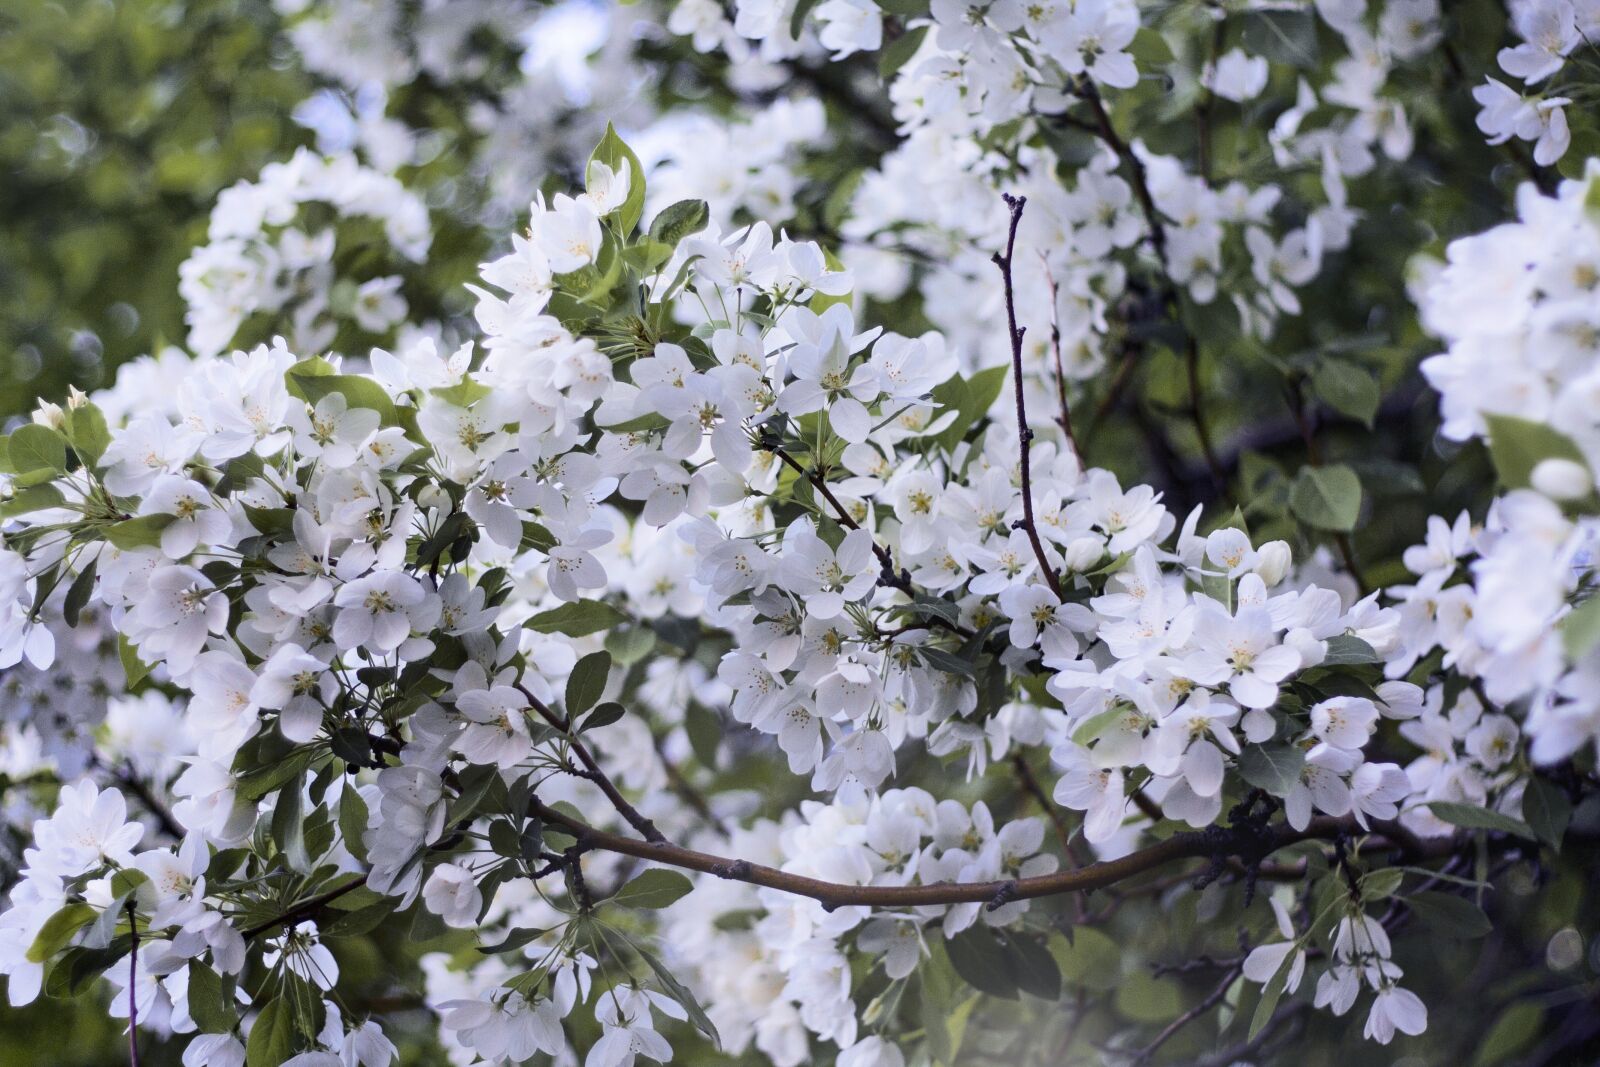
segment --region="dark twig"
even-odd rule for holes
[[[293,925],[314,915],[327,905],[365,884],[366,875],[358,875],[335,886],[329,890],[296,904],[284,912],[270,919],[247,928],[242,933],[245,940],[251,940],[278,927]]]
[[[662,842],[666,840],[653,821],[639,813],[602,770],[594,756],[572,731],[570,721],[554,712],[519,681],[514,685],[538,714],[564,735],[571,749],[589,773],[582,776],[596,784],[622,817],[649,842]]]
[[[1139,1050],[1132,1062],[1136,1064],[1145,1062],[1164,1044],[1189,1024],[1208,1012],[1223,999],[1229,988],[1242,970],[1242,961],[1226,970],[1219,984],[1198,1003],[1168,1024],[1152,1041]]]
[[[1033,433],[1028,425],[1024,393],[1022,345],[1025,330],[1017,325],[1013,280],[1014,246],[1019,225],[1027,198],[1003,193],[1003,198],[1009,210],[1009,231],[1004,253],[996,252],[992,258],[1002,274],[1013,369],[1021,471],[1021,486],[1024,514],[1020,524],[1027,535],[1041,570],[1052,591],[1059,598],[1061,594],[1060,583],[1037,531],[1033,509],[1029,449]]]
[[[134,901],[130,898],[126,905],[128,915],[131,939],[129,971],[128,1000],[129,1013],[128,1022],[130,1067],[140,1067],[137,1031],[137,990],[137,963],[139,940],[136,923],[136,911]]]

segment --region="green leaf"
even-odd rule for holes
[[[1304,69],[1316,68],[1318,62],[1319,50],[1315,16],[1304,11],[1266,10],[1248,12],[1243,15],[1242,42],[1246,52],[1264,57],[1273,63],[1292,65]]]
[[[397,898],[387,898],[341,914],[321,927],[320,936],[325,939],[355,937],[369,933],[385,923],[391,916],[401,901]]]
[[[524,623],[524,627],[539,633],[561,633],[574,637],[584,636],[614,627],[627,620],[627,616],[610,605],[599,601],[582,599],[533,616]]]
[[[63,603],[63,618],[70,627],[77,628],[82,610],[89,602],[93,594],[98,557],[89,562],[79,573],[69,588]]]
[[[1489,433],[1489,450],[1501,484],[1506,489],[1527,488],[1531,482],[1531,472],[1542,460],[1554,458],[1571,460],[1587,468],[1588,464],[1583,453],[1570,438],[1543,423],[1506,415],[1486,414],[1485,419]]]
[[[15,495],[0,503],[0,519],[11,518],[59,506],[64,502],[64,496],[55,485],[47,483],[21,488]]]
[[[52,428],[29,422],[21,426],[10,435],[8,447],[9,460],[16,473],[25,474],[35,471],[46,470],[61,474],[67,473],[66,454],[67,443],[62,434]]]
[[[614,662],[625,667],[640,661],[656,646],[656,633],[648,626],[637,626],[614,630],[607,635],[604,642],[606,650],[612,654]]]
[[[721,745],[723,730],[719,715],[696,701],[690,701],[685,713],[685,727],[691,747],[697,761],[705,767],[713,769],[717,767],[717,756]]]
[[[1377,412],[1380,400],[1379,386],[1373,375],[1364,368],[1343,360],[1325,359],[1317,367],[1312,378],[1313,387],[1318,397],[1334,411],[1363,423],[1370,429]]]
[[[96,405],[86,402],[76,408],[68,408],[65,414],[67,439],[87,467],[96,465],[109,445],[111,438],[104,415]]]
[[[1503,813],[1478,806],[1455,802],[1433,801],[1426,804],[1438,818],[1462,828],[1503,832],[1531,840],[1537,839],[1528,825]]]
[[[84,902],[68,904],[56,911],[44,924],[26,952],[26,959],[33,963],[44,963],[67,945],[80,929],[98,917],[100,912]]]
[[[145,663],[140,659],[134,647],[125,635],[119,633],[117,639],[119,660],[125,675],[125,687],[131,690],[151,672],[152,666]]]
[[[579,729],[580,733],[610,725],[620,720],[625,715],[625,709],[621,704],[614,702],[607,702],[600,705],[589,715],[585,718]]]
[[[1161,33],[1149,26],[1142,26],[1136,33],[1133,40],[1128,47],[1128,52],[1136,61],[1139,67],[1145,70],[1172,62],[1175,57],[1171,47]]]
[[[307,852],[304,834],[306,821],[303,817],[302,779],[297,775],[286,782],[278,792],[270,823],[271,834],[278,848],[293,869],[303,872],[310,870],[310,858]]]
[[[1006,945],[1020,991],[1051,1002],[1061,999],[1062,979],[1058,963],[1042,940],[1021,933],[1007,932]]]
[[[347,779],[339,801],[338,816],[340,836],[347,849],[360,861],[366,862],[368,858],[363,836],[368,824],[369,814],[368,807],[352,781]]]
[[[671,997],[679,1002],[685,1009],[691,1021],[703,1033],[720,1049],[720,1035],[693,993],[678,980],[653,953],[630,940],[630,944],[651,969]]]
[[[1591,596],[1579,604],[1559,622],[1567,657],[1574,662],[1584,657],[1600,643],[1600,596]]]
[[[667,247],[669,259],[672,252],[683,239],[704,229],[709,220],[709,211],[705,200],[689,199],[677,202],[665,208],[654,217],[649,228],[649,239]]]
[[[1340,634],[1328,639],[1326,655],[1320,666],[1376,664],[1382,660],[1371,645],[1364,640],[1352,634]]]
[[[1491,1067],[1512,1062],[1512,1058],[1523,1052],[1544,1032],[1545,1006],[1535,1001],[1519,1000],[1509,1005],[1497,1018],[1482,1039],[1472,1063],[1472,1067]]]
[[[629,193],[618,210],[621,235],[625,237],[631,233],[637,225],[642,214],[646,193],[646,185],[644,169],[636,155],[617,134],[612,124],[608,123],[605,134],[590,156],[589,163],[598,162],[604,163],[614,171],[618,170],[622,161],[626,160],[629,166]],[[589,171],[586,165],[585,174]]]
[[[1522,810],[1525,821],[1541,841],[1558,853],[1573,811],[1573,806],[1566,792],[1547,779],[1535,775],[1530,778],[1524,792]]]
[[[1446,893],[1434,891],[1423,891],[1405,898],[1405,902],[1424,923],[1447,936],[1462,939],[1474,939],[1486,936],[1493,926],[1486,914],[1472,901]]]
[[[968,929],[944,943],[952,966],[958,976],[969,985],[981,992],[1005,999],[1019,999],[1018,977],[1008,956],[995,936],[986,926],[979,925]]]
[[[364,408],[377,412],[384,427],[400,425],[392,398],[375,379],[361,376],[330,373],[331,365],[318,358],[300,362],[289,368],[286,375],[286,383],[291,393],[304,399],[314,406],[329,394],[338,393],[344,397],[349,409]]]
[[[1286,796],[1298,782],[1305,763],[1305,752],[1296,746],[1287,744],[1270,745],[1248,745],[1241,752],[1237,760],[1237,769],[1246,782],[1279,797]]]
[[[549,932],[545,929],[537,928],[511,928],[503,940],[492,945],[477,947],[480,953],[488,955],[518,950]]]
[[[947,452],[953,451],[977,422],[985,416],[999,397],[1008,377],[1009,368],[1003,365],[976,372],[969,381],[958,374],[932,390],[932,399],[943,408],[955,410],[956,416],[952,424],[940,432],[934,440]]]
[[[215,970],[201,962],[191,961],[188,967],[188,1005],[191,1016],[202,1033],[223,1034],[231,1032],[237,1020],[237,1014],[231,1006],[225,992],[222,978]]]
[[[258,1016],[250,1033],[246,1048],[246,1067],[278,1067],[295,1055],[295,1012],[284,996],[280,996],[267,1002]]]
[[[1081,746],[1087,746],[1093,743],[1108,727],[1126,714],[1128,709],[1124,702],[1116,702],[1111,706],[1087,718],[1078,724],[1071,735],[1073,742]]]
[[[583,656],[575,666],[567,682],[565,693],[566,708],[569,722],[573,722],[598,701],[605,688],[611,666],[611,654],[603,650]]]
[[[119,549],[130,550],[159,546],[162,533],[177,517],[170,514],[150,514],[124,520],[105,527],[103,532],[106,540]]]
[[[1104,932],[1094,927],[1081,926],[1071,929],[1070,935],[1052,940],[1051,949],[1067,982],[1097,990],[1108,990],[1114,988],[1121,982],[1123,953],[1116,942]]]
[[[975,667],[970,661],[960,656],[932,646],[918,646],[918,652],[928,665],[938,671],[971,679],[976,677]]]
[[[885,82],[889,81],[917,52],[926,36],[928,26],[919,26],[903,33],[883,50],[879,62],[879,76]]]
[[[246,516],[252,527],[260,533],[273,538],[284,540],[292,539],[294,512],[291,508],[265,508],[244,504],[243,508]]]
[[[693,883],[680,872],[657,868],[652,868],[644,871],[621,888],[612,898],[612,902],[628,907],[657,910],[668,906],[692,891]]]
[[[1345,532],[1353,529],[1359,516],[1362,497],[1360,479],[1352,469],[1342,464],[1320,467],[1304,466],[1296,478],[1290,493],[1290,506],[1295,515],[1306,524],[1318,529]]]
[[[789,30],[790,36],[798,40],[802,35],[806,18],[809,13],[817,4],[820,0],[797,0],[790,17]]]

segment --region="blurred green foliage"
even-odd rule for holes
[[[215,193],[308,140],[289,112],[309,92],[308,81],[286,57],[271,5],[251,0],[9,0],[0,13],[0,219],[0,415],[25,411],[36,395],[59,396],[70,382],[88,389],[110,381],[117,364],[151,348],[160,339],[182,339],[184,328],[176,283],[178,265],[203,235]]]

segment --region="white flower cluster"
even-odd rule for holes
[[[1577,50],[1592,46],[1600,32],[1600,5],[1590,0],[1514,0],[1509,4],[1510,24],[1523,43],[1500,50],[1496,61],[1505,74],[1524,83],[1520,91],[1492,76],[1472,92],[1481,109],[1477,119],[1478,128],[1489,137],[1489,144],[1502,144],[1514,138],[1534,142],[1533,159],[1539,165],[1550,165],[1564,157],[1572,142],[1565,108],[1573,103],[1572,98],[1561,93],[1560,76]]]
[[[303,350],[320,350],[334,343],[343,323],[350,323],[368,340],[386,340],[409,313],[399,274],[372,274],[350,248],[392,248],[404,263],[420,263],[427,255],[432,235],[424,202],[393,177],[365,167],[350,153],[325,158],[301,149],[289,162],[269,164],[256,182],[242,182],[222,192],[212,214],[207,240],[181,265],[179,290],[187,306],[190,348],[198,354],[214,355],[240,342],[240,331],[253,318],[274,324],[272,332],[285,332]],[[341,228],[362,220],[380,231],[354,237],[346,230],[344,256],[340,257]]]

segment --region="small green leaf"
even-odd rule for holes
[[[1305,763],[1305,752],[1296,746],[1287,744],[1270,745],[1248,745],[1241,752],[1237,760],[1237,769],[1246,782],[1279,797],[1286,796],[1298,782]]]
[[[889,81],[917,52],[926,36],[928,26],[918,26],[903,33],[883,50],[879,63],[879,76],[885,82]]]
[[[1380,400],[1380,391],[1377,381],[1368,370],[1346,361],[1332,358],[1321,361],[1313,374],[1312,383],[1317,396],[1334,411],[1363,423],[1370,429],[1376,416]]]
[[[208,965],[192,960],[188,966],[188,993],[187,1000],[191,1016],[202,1033],[215,1034],[230,1033],[237,1021],[237,1014],[230,1004],[225,992],[221,976]]]
[[[125,675],[125,687],[131,690],[150,673],[152,667],[141,660],[136,650],[125,634],[119,634],[117,639],[119,660]]]
[[[598,701],[603,692],[609,676],[611,665],[611,654],[603,650],[586,655],[578,661],[567,681],[565,696],[566,708],[569,722],[574,721]]]
[[[295,1012],[285,997],[281,996],[268,1001],[253,1024],[246,1047],[246,1067],[279,1067],[295,1055]]]
[[[97,918],[101,914],[87,903],[70,903],[55,912],[44,924],[26,952],[26,959],[33,963],[44,963],[67,945],[81,928]]]
[[[636,155],[616,132],[613,125],[608,123],[605,134],[591,155],[589,162],[602,162],[616,172],[625,159],[629,166],[629,192],[618,212],[621,233],[625,237],[632,232],[640,220],[646,196],[646,185],[644,169]],[[589,170],[586,164],[585,173]]]
[[[960,656],[932,646],[919,646],[917,650],[929,666],[941,672],[971,679],[976,677],[976,671],[973,664]]]
[[[1502,486],[1508,489],[1527,488],[1530,484],[1532,471],[1542,460],[1554,458],[1571,460],[1587,468],[1587,462],[1583,453],[1571,439],[1546,424],[1508,415],[1487,414],[1485,418],[1489,433],[1489,450]]]
[[[1342,464],[1302,468],[1291,489],[1290,506],[1297,518],[1314,528],[1346,533],[1353,529],[1359,517],[1362,498],[1360,479],[1352,469]]]
[[[104,528],[105,539],[117,548],[124,550],[135,550],[159,545],[162,533],[177,517],[170,514],[151,514],[136,517],[114,523]]]
[[[1139,28],[1128,48],[1128,52],[1134,58],[1141,69],[1148,69],[1172,62],[1175,57],[1173,51],[1162,34],[1151,27],[1144,26]]]
[[[1545,778],[1536,775],[1530,778],[1524,792],[1522,808],[1524,819],[1540,840],[1558,853],[1573,811],[1573,806],[1566,792]]]
[[[1376,664],[1382,661],[1371,645],[1361,638],[1351,634],[1340,634],[1328,639],[1326,654],[1320,666]]]
[[[329,394],[336,393],[343,395],[349,409],[364,408],[376,411],[383,426],[397,426],[399,422],[394,402],[385,389],[374,379],[364,376],[329,373],[332,367],[323,360],[317,358],[300,362],[289,368],[286,375],[289,391],[314,406]]]
[[[1503,1010],[1481,1040],[1471,1067],[1494,1067],[1507,1063],[1530,1046],[1544,1030],[1545,1006],[1533,1000],[1516,1000]]]
[[[10,435],[8,449],[9,460],[16,473],[24,474],[45,469],[62,475],[67,472],[66,454],[67,444],[62,434],[52,428],[29,422],[20,427]]]
[[[65,414],[67,439],[85,464],[92,467],[100,460],[111,440],[105,417],[98,407],[92,403],[86,402],[75,408],[69,407]]]
[[[1438,818],[1462,828],[1503,832],[1531,840],[1537,839],[1528,825],[1500,812],[1469,804],[1441,801],[1434,801],[1426,804]]]
[[[574,637],[583,636],[614,627],[627,620],[627,616],[610,605],[599,601],[582,599],[533,616],[524,623],[524,627],[539,633],[561,633]]]
[[[79,573],[69,588],[63,603],[63,618],[70,627],[77,628],[82,610],[89,602],[93,594],[98,557],[89,562]]]
[[[693,890],[693,883],[680,872],[657,868],[652,868],[644,871],[621,888],[611,900],[626,907],[656,910],[665,908]]]
[[[1462,939],[1475,939],[1485,936],[1492,928],[1492,924],[1483,910],[1470,900],[1443,892],[1423,891],[1405,898],[1405,902],[1423,922],[1447,936]]]
[[[61,505],[65,498],[59,489],[53,484],[45,483],[22,488],[10,498],[0,502],[0,519],[12,518]]]
[[[614,702],[607,702],[600,705],[590,714],[586,717],[579,729],[581,733],[610,725],[620,720],[625,715],[625,709],[621,704]]]
[[[691,1021],[703,1033],[720,1049],[720,1035],[693,993],[677,979],[653,953],[630,940],[630,944],[646,962],[668,993],[684,1007]]]
[[[1566,616],[1559,623],[1568,660],[1575,662],[1583,658],[1600,643],[1600,596],[1591,595],[1579,604]]]
[[[683,239],[704,229],[709,220],[709,208],[704,200],[690,199],[677,202],[665,208],[654,217],[649,228],[649,239],[668,247],[668,257]]]
[[[990,929],[980,924],[944,942],[953,969],[967,984],[984,993],[1005,999],[1018,999],[1019,991],[1018,977],[1000,943]]]

